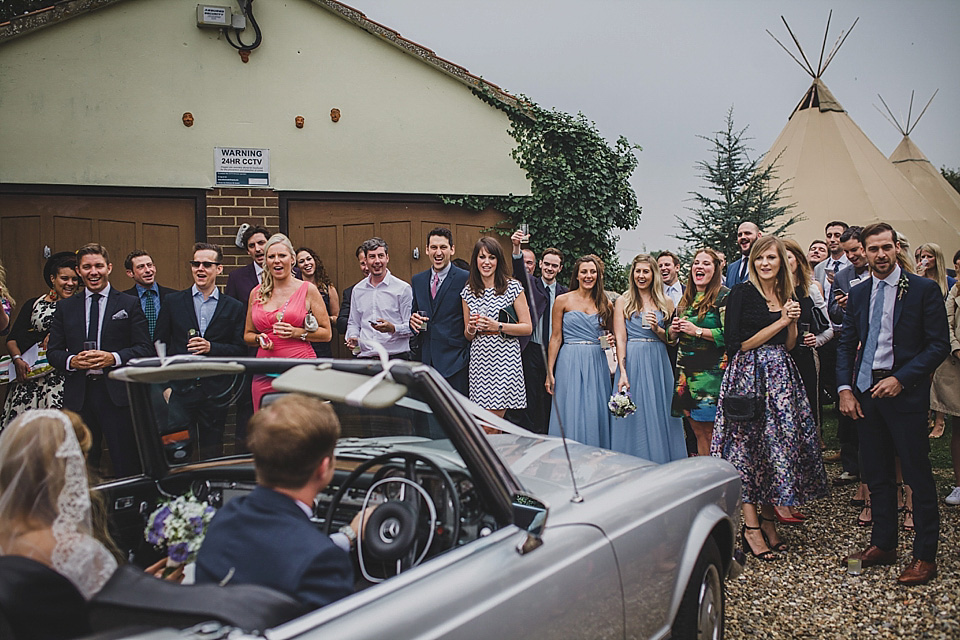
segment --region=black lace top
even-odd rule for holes
[[[769,310],[766,300],[762,294],[751,282],[747,281],[734,287],[730,293],[727,305],[724,339],[728,355],[732,355],[740,350],[742,343],[764,328],[781,319],[782,311],[773,312]],[[765,343],[769,345],[786,344],[788,329],[784,328]]]

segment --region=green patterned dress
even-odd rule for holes
[[[699,422],[714,422],[716,415],[717,400],[727,362],[723,333],[723,321],[729,289],[722,287],[712,308],[700,320],[695,306],[703,297],[703,293],[697,293],[692,307],[679,311],[679,316],[712,333],[713,341],[686,334],[680,334],[678,349],[676,386],[672,404],[672,415],[679,418],[689,412],[690,418]]]

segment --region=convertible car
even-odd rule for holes
[[[131,559],[90,603],[92,630],[112,637],[175,638],[264,637],[270,640],[348,638],[722,638],[724,618],[724,580],[739,567],[734,557],[741,485],[734,467],[715,458],[692,458],[663,465],[553,437],[532,434],[490,414],[457,393],[432,368],[412,362],[182,358],[141,360],[112,374],[127,383],[144,472],[141,476],[110,481],[97,488],[106,496],[115,538]],[[263,397],[266,404],[287,393],[305,393],[331,402],[342,424],[334,482],[315,500],[314,521],[325,532],[335,531],[367,505],[378,505],[354,554],[356,593],[319,610],[304,611],[287,595],[245,585],[181,585],[154,579],[138,569],[161,556],[143,540],[145,521],[161,499],[190,492],[217,507],[255,488],[254,468],[234,430],[232,403],[253,374],[271,376],[274,392]],[[177,395],[202,398],[205,409],[230,411],[225,442],[212,453],[196,445],[197,434],[174,424]]]

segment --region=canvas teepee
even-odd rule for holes
[[[912,246],[929,240],[950,247],[960,244],[960,222],[955,217],[952,222],[925,199],[909,180],[885,157],[856,124],[825,85],[821,77],[855,24],[850,29],[842,34],[825,60],[826,33],[817,68],[811,65],[788,25],[787,29],[797,45],[803,63],[777,40],[780,45],[813,79],[812,84],[791,114],[788,122],[760,165],[776,161],[777,181],[785,181],[783,203],[794,203],[793,213],[800,213],[806,218],[790,227],[789,232],[803,244],[823,236],[825,223],[834,220],[843,220],[850,224],[863,225],[884,220],[909,238]]]
[[[926,157],[909,136],[924,114],[936,95],[936,90],[916,119],[912,121],[913,92],[911,96],[906,123],[899,122],[884,101],[882,97],[878,96],[889,114],[889,120],[903,134],[903,139],[891,155],[889,159],[894,165],[914,186],[929,203],[935,207],[954,228],[960,228],[960,195]],[[957,243],[942,245],[945,251],[949,252]],[[931,241],[939,243],[943,241],[932,238]]]

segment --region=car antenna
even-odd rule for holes
[[[555,393],[551,393],[551,403],[553,410],[553,414],[556,415],[559,428],[573,488],[573,495],[570,500],[572,503],[583,503],[583,498],[578,489],[570,455],[562,417],[557,404]],[[545,365],[548,361],[547,350],[545,346],[541,343],[540,347]],[[529,285],[529,274],[525,274]]]

